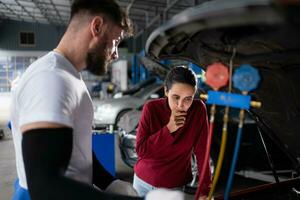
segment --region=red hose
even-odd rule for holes
[[[198,200],[200,195],[201,188],[203,187],[204,178],[206,171],[206,169],[208,165],[210,157],[210,152],[212,139],[213,133],[214,120],[211,120],[209,124],[209,131],[207,139],[206,150],[203,164],[201,169],[203,170],[200,172],[198,188],[196,193],[195,200]]]

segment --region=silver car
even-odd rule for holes
[[[1,92],[0,95],[0,138],[1,140],[4,136],[6,132],[7,134],[9,131],[8,126],[7,126],[10,119],[10,112],[11,96],[11,92]]]
[[[97,99],[93,99],[94,109],[94,129],[99,131],[108,132],[115,132],[117,129],[117,123],[122,115],[128,111],[133,109],[137,109],[141,107],[148,100],[162,97],[164,94],[163,88],[163,84],[159,82],[155,82],[148,85],[142,87],[135,92],[131,95],[126,95],[119,98],[114,98],[103,100]]]

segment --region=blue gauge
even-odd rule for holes
[[[250,91],[256,89],[260,80],[260,77],[257,69],[256,69],[252,66],[248,64],[242,64],[239,68],[235,70],[235,72],[233,76],[233,81],[234,87],[240,90],[241,91],[245,91],[249,92]]]

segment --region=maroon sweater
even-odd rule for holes
[[[167,99],[159,99],[148,102],[144,105],[142,115],[140,119],[137,134],[136,150],[138,155],[138,160],[134,169],[137,176],[146,182],[156,187],[160,187],[171,188],[183,186],[192,180],[191,165],[191,155],[193,151],[197,157],[198,172],[201,172],[201,168],[203,165],[208,133],[208,122],[205,104],[199,100],[194,100],[187,113],[185,125],[173,133],[170,133],[167,127],[170,117],[171,111],[168,105]],[[209,191],[211,183],[211,173],[208,167],[205,177],[204,186],[201,190],[201,194],[207,195]]]

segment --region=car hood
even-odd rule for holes
[[[205,70],[207,65],[219,61],[229,65],[233,47],[237,50],[233,61],[235,69],[241,64],[248,63],[257,68],[262,79],[258,88],[251,93],[252,99],[262,102],[262,107],[258,109],[251,108],[250,111],[255,119],[259,120],[258,124],[275,140],[295,158],[300,156],[300,136],[299,132],[300,116],[300,36],[300,6],[299,1],[244,0],[221,0],[206,2],[198,6],[188,9],[177,15],[164,25],[155,30],[149,37],[146,44],[146,55],[157,61],[164,59],[181,59],[193,62]]]
[[[116,99],[107,99],[105,100],[93,99],[94,110],[94,122],[96,125],[115,124],[117,120],[119,114],[123,111],[129,110],[140,107],[144,102],[146,100],[139,98],[138,98],[131,96],[124,96],[124,97]]]
[[[0,126],[0,130],[2,129],[6,129],[8,123],[10,119],[10,109],[12,93],[10,92],[1,92],[0,95]]]

